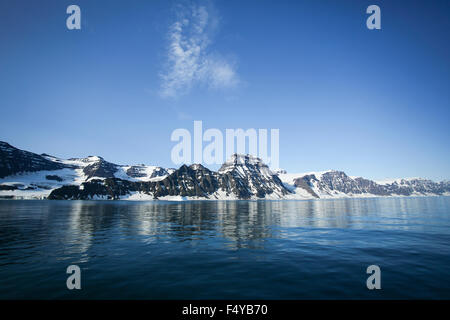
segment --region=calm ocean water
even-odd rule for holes
[[[211,201],[185,202],[67,201],[0,201],[0,299],[257,299],[299,299],[312,298],[325,299],[434,298],[450,298],[450,197],[428,197],[424,198],[391,198],[306,201]],[[66,268],[73,263],[81,267],[81,290],[67,290],[66,285]],[[366,268],[373,263],[381,267],[381,290],[367,290],[366,285]]]

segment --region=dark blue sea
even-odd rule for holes
[[[182,202],[80,201],[0,201],[0,299],[393,299],[450,299],[450,197],[419,197],[296,201],[204,201]],[[68,265],[79,265],[81,272],[81,290],[68,290],[66,285]],[[379,265],[381,272],[381,290],[367,290],[368,265]]]

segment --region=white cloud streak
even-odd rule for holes
[[[167,58],[167,64],[165,70],[161,75],[161,97],[174,97],[188,93],[195,85],[205,86],[214,89],[220,89],[233,87],[237,85],[239,81],[234,64],[228,61],[217,53],[211,50],[212,36],[214,29],[217,24],[217,20],[209,10],[204,6],[199,6],[193,5],[181,9],[178,15],[178,19],[170,26],[169,33],[169,42]]]

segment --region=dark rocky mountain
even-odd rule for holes
[[[83,168],[83,172],[86,176],[87,178],[85,179],[89,179],[93,177],[109,178],[113,178],[115,177],[114,173],[118,171],[118,165],[105,161],[104,159],[100,157],[95,157],[99,159],[88,165]]]
[[[12,146],[5,142],[0,141],[0,178],[16,174],[22,172],[33,172],[45,170],[56,170],[61,169],[67,167],[62,164],[56,163],[51,161],[40,155],[30,152],[18,149]]]
[[[135,191],[139,191],[139,183],[113,178],[108,178],[104,180],[93,179],[88,182],[84,182],[80,185],[66,185],[53,190],[48,197],[49,200],[78,200],[101,199],[120,199],[120,196],[123,196]]]
[[[290,191],[286,188],[277,175],[272,172],[267,165],[263,163],[261,159],[250,155],[243,155],[233,154],[229,160],[222,165],[218,172],[220,175],[221,184],[221,189],[228,194],[233,194],[241,199],[248,199],[254,196],[261,198],[272,195],[279,198],[290,193]]]
[[[217,173],[210,170],[201,165],[195,164],[190,166],[184,165],[177,170],[176,170],[166,178],[158,182],[159,186],[154,193],[155,197],[160,197],[169,195],[174,196],[178,195],[184,197],[188,196],[193,197],[207,197],[217,191],[219,185]]]

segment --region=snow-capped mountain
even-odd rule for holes
[[[229,160],[224,163],[218,172],[221,176],[223,190],[224,190],[238,196],[238,198],[251,198],[256,196],[258,198],[281,198],[291,192],[286,188],[277,175],[272,172],[267,165],[263,163],[261,159],[250,155],[243,155],[233,154]]]
[[[248,155],[233,154],[216,173],[199,164],[184,165],[177,169],[166,169],[158,166],[138,165],[120,165],[109,162],[98,156],[79,158],[62,159],[46,154],[39,155],[31,152],[20,150],[4,142],[0,142],[0,198],[19,199],[118,199],[135,200],[236,199],[306,199],[358,197],[450,195],[450,181],[445,181],[437,183],[430,180],[416,178],[410,179],[397,179],[377,182],[359,177],[350,177],[341,171],[312,172],[301,174],[290,174],[280,168],[273,172],[259,158]]]
[[[62,159],[46,154],[39,155],[34,153],[18,149],[6,143],[0,141],[0,198],[26,199],[33,198],[42,199],[48,197],[52,191],[61,187],[69,185],[74,186],[80,186],[84,183],[94,180],[104,180],[109,178],[120,179],[131,181],[148,181],[161,179],[168,175],[174,169],[166,169],[155,166],[148,166],[144,165],[134,166],[124,166],[111,163],[98,156],[89,156],[85,158],[78,158]]]
[[[314,172],[303,174],[280,174],[279,177],[288,188],[294,193],[299,196],[319,198],[363,197],[386,196],[415,196],[438,195],[450,195],[450,182],[441,182],[437,183],[430,180],[414,178],[412,179],[399,179],[391,181],[385,181],[381,183],[359,177],[350,177],[341,171],[330,170],[323,172]]]
[[[140,199],[161,199],[172,200],[195,199],[280,199],[290,193],[278,177],[272,173],[269,169],[260,159],[247,155],[233,155],[231,159],[224,164],[218,172],[212,171],[199,164],[185,165],[165,176],[145,181],[133,181],[109,177],[103,180],[95,179],[84,182],[79,186],[67,186],[53,190],[49,195],[48,199],[129,199],[133,200]]]

